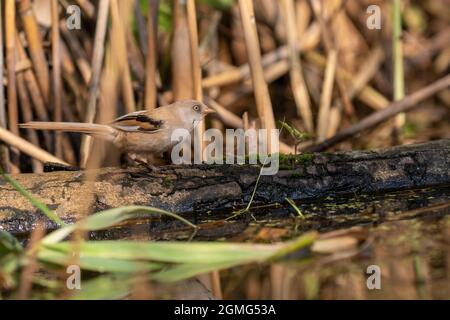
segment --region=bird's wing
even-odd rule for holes
[[[160,129],[165,121],[156,119],[148,114],[148,111],[138,111],[136,112],[130,113],[120,117],[114,120],[111,124],[113,127],[119,130],[131,132],[133,131],[137,131],[154,132]]]

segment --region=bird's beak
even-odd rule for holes
[[[204,111],[203,112],[204,115],[213,114],[211,113],[215,113],[217,112],[213,109],[209,107],[206,107]]]

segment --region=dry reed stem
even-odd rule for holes
[[[243,122],[241,118],[235,114],[224,107],[213,99],[205,95],[204,99],[205,103],[210,107],[215,110],[222,121],[224,123],[228,126],[235,128],[243,128]]]
[[[126,28],[126,41],[128,49],[128,58],[130,66],[131,72],[136,78],[136,79],[139,84],[143,83],[145,87],[145,64],[144,57],[137,43],[131,28]],[[144,101],[142,98],[142,105]]]
[[[67,28],[65,21],[61,21],[60,25],[60,31],[67,45],[70,49],[70,54],[68,50],[69,57],[71,53],[74,57],[75,63],[83,79],[85,84],[89,84],[91,76],[92,70],[85,52],[80,42],[77,37],[72,34]]]
[[[51,29],[52,55],[52,91],[53,113],[53,120],[56,122],[62,122],[62,113],[61,96],[62,92],[61,75],[60,43],[59,22],[58,4],[58,0],[51,0],[51,18],[52,22]],[[62,132],[55,132],[54,135],[55,138],[54,143],[54,153],[58,158],[62,158]]]
[[[112,24],[112,31],[114,36],[112,42],[115,53],[118,59],[118,63],[120,68],[120,78],[122,89],[122,96],[126,112],[128,113],[136,111],[135,101],[134,96],[128,59],[125,31],[127,27],[120,15],[118,0],[110,0],[110,5]]]
[[[15,148],[28,155],[44,163],[47,162],[62,163],[60,164],[69,165],[67,163],[44,150],[38,147],[7,130],[0,128],[0,140],[14,148]]]
[[[18,94],[22,115],[23,121],[28,122],[33,120],[33,116],[32,109],[24,78],[24,73],[17,73],[17,84]],[[27,132],[28,138],[30,142],[39,147],[39,138],[36,131],[28,129]],[[31,163],[32,161],[32,166],[33,172],[38,173],[43,172],[43,167],[42,163],[37,160],[32,158]]]
[[[267,129],[267,133],[269,134],[270,130],[276,128],[275,123],[268,87],[264,77],[263,69],[261,63],[260,47],[256,27],[252,0],[239,0],[240,13],[244,32],[245,43],[251,71],[254,90],[254,95],[256,103],[258,114],[264,129]],[[269,142],[268,151],[270,154],[271,150],[270,139],[267,135],[267,141]]]
[[[372,108],[377,110],[385,108],[391,102],[386,98],[379,92],[372,87],[367,84],[360,92],[357,97],[363,102]],[[305,53],[305,58],[311,63],[317,66],[324,68],[326,64],[326,60],[320,53],[309,51]],[[337,67],[336,73],[337,77],[342,79],[347,82],[352,82],[353,76],[351,73],[342,68]]]
[[[251,80],[244,82],[241,86],[233,91],[223,94],[219,99],[219,101],[222,105],[227,106],[233,105],[235,103],[240,99],[245,96],[253,92],[254,92],[253,86]],[[286,59],[284,59],[272,64],[267,67],[264,71],[264,78],[267,83],[270,83],[274,81],[287,73],[289,69],[289,61]]]
[[[314,14],[319,23],[321,31],[323,42],[328,55],[332,50],[339,51],[336,47],[334,36],[329,29],[329,24],[330,18],[324,18],[324,5],[318,0],[311,0],[311,2]],[[341,102],[343,105],[345,113],[350,117],[353,117],[355,112],[350,100],[347,95],[347,91],[346,87],[341,78],[337,77],[336,82],[339,93],[341,97]],[[336,11],[345,15],[345,10],[338,10]],[[339,55],[336,57],[339,58]]]
[[[204,100],[208,105],[210,107],[216,111],[218,115],[225,124],[231,127],[236,128],[244,128],[244,130],[248,129],[248,114],[249,113],[245,112],[242,119],[227,109],[210,97],[206,96],[205,95]],[[294,148],[280,141],[279,145],[281,153],[290,154],[294,153]],[[247,119],[247,126],[244,120]],[[286,64],[287,66],[287,61]]]
[[[104,45],[106,33],[108,18],[109,0],[100,0],[99,4],[95,36],[93,53],[91,67],[92,65],[92,75],[89,86],[89,91],[88,106],[86,112],[85,122],[93,123],[96,113],[97,97],[104,52]],[[81,166],[85,166],[88,158],[92,139],[90,136],[83,136],[80,150]]]
[[[6,0],[5,5],[5,31],[6,53],[7,78],[8,80],[7,92],[8,104],[8,120],[9,130],[14,134],[18,136],[19,135],[18,122],[18,113],[15,70],[16,61],[15,56],[15,0]],[[10,157],[12,165],[11,168],[11,172],[16,173],[20,171],[17,167],[19,163],[19,152],[12,147]]]
[[[393,87],[395,101],[399,100],[403,98],[405,94],[404,77],[403,57],[402,36],[402,21],[400,4],[400,0],[392,0],[393,9],[392,16],[392,26],[393,30],[392,35],[392,45],[393,81],[394,89]],[[395,117],[394,129],[396,133],[404,126],[406,119],[405,114],[401,113]]]
[[[365,62],[359,69],[358,73],[352,79],[348,86],[347,95],[351,101],[363,88],[367,86],[370,81],[378,71],[381,63],[384,59],[384,53],[381,47],[377,47],[371,51]],[[341,114],[343,107],[341,102],[337,101],[336,105],[331,108],[330,113],[330,118],[329,129],[328,127],[326,138],[332,137],[338,131],[342,116]]]
[[[199,101],[203,100],[202,88],[201,83],[201,68],[199,59],[198,46],[198,36],[197,23],[195,1],[193,0],[187,0],[186,5],[190,51],[190,58],[192,69],[192,81],[193,87],[192,98]],[[195,154],[196,159],[207,160],[203,158],[203,147],[204,147],[202,138],[205,130],[205,124],[202,120],[198,125],[195,132],[196,136],[193,138],[198,140],[197,141],[199,148],[195,148],[196,156]]]
[[[173,33],[171,47],[171,60],[178,63],[172,63],[171,69],[172,73],[171,75],[173,96],[173,100],[191,99],[194,91],[193,87],[192,76],[193,72],[191,62],[188,53],[190,53],[190,44],[188,26],[185,7],[184,5],[185,1],[177,0],[173,0]]]
[[[378,72],[379,68],[385,57],[384,53],[381,47],[375,47],[370,53],[365,61],[361,66],[358,73],[353,77],[349,86],[347,94],[351,100],[355,95],[359,94],[375,75]]]
[[[317,141],[323,141],[327,136],[328,128],[330,121],[330,109],[332,100],[333,88],[333,84],[335,79],[335,75],[337,60],[337,52],[333,49],[329,51],[328,56],[323,83],[320,101],[319,111],[318,115],[317,132]]]
[[[50,121],[47,112],[46,105],[42,97],[42,93],[39,87],[38,82],[35,76],[33,69],[30,68],[23,71],[23,81],[25,81],[26,86],[28,94],[30,97],[33,104],[34,110],[38,120],[43,121]],[[27,59],[27,56],[24,48],[20,40],[18,33],[16,31],[16,50],[19,61]],[[52,145],[52,138],[50,132],[44,130],[43,134],[44,140],[44,144],[49,151]]]
[[[398,101],[392,103],[383,109],[373,113],[354,125],[351,126],[341,131],[331,138],[309,148],[310,151],[323,151],[338,143],[343,141],[365,130],[375,126],[390,118],[395,116],[400,113],[409,111],[417,107],[420,102],[430,97],[436,93],[450,86],[450,74],[444,77]]]
[[[45,102],[49,102],[50,92],[50,79],[46,57],[43,47],[43,43],[38,24],[32,8],[30,0],[20,0],[19,4],[20,8],[20,12],[26,36],[28,41],[28,45],[34,69],[39,80],[39,86]]]
[[[145,74],[144,109],[149,110],[156,108],[157,96],[156,74],[157,64],[157,20],[155,24],[154,14],[152,10],[152,6],[151,5],[147,17],[147,37],[145,55],[146,53],[145,68]],[[159,4],[156,4],[156,9],[158,8]]]
[[[86,14],[89,19],[93,19],[95,16],[95,8],[93,4],[88,0],[75,0],[77,4],[78,4],[82,11],[86,13]]]
[[[7,125],[6,113],[5,102],[4,89],[3,85],[4,81],[4,59],[3,53],[4,49],[3,36],[3,20],[2,15],[0,9],[0,128],[6,129]],[[0,165],[5,172],[9,172],[9,151],[7,147],[8,146],[0,145]]]
[[[217,86],[224,86],[233,84],[242,81],[250,76],[250,65],[247,63],[235,68],[231,68],[231,69],[218,74],[213,75],[203,79],[202,84],[203,88],[206,89]],[[320,39],[320,30],[318,24],[313,23],[304,34],[303,40],[297,47],[298,52],[302,52],[313,49],[318,43]],[[287,45],[279,47],[271,52],[267,53],[261,57],[261,63],[264,69],[265,68],[278,61],[289,57],[289,49]]]
[[[148,55],[147,54],[147,49],[148,51],[147,44],[148,39],[147,30],[148,26],[146,23],[145,18],[141,9],[140,4],[140,0],[133,0],[134,2],[133,10],[136,23],[138,39],[138,44],[139,42],[140,49],[144,56]],[[150,7],[149,12],[152,12],[152,9]]]
[[[298,55],[297,44],[298,38],[295,13],[295,9],[293,0],[282,0],[282,6],[284,10],[285,26],[287,33],[287,38],[289,50],[290,70],[290,78],[293,94],[297,109],[297,113],[303,119],[306,130],[310,132],[314,131],[313,117],[311,110],[311,103],[303,73],[300,59]]]

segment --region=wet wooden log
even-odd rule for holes
[[[144,205],[156,207],[179,213],[197,212],[230,208],[247,204],[255,187],[255,182],[260,171],[258,166],[242,165],[204,165],[180,166],[173,165],[163,167],[156,173],[142,166],[124,169],[118,168],[105,168],[96,170],[96,181],[86,181],[87,171],[63,171],[39,174],[28,174],[12,175],[17,181],[66,221],[73,221],[87,211],[94,212],[108,208],[130,205]],[[325,197],[332,195],[379,192],[437,185],[450,183],[450,140],[442,140],[423,144],[402,146],[384,150],[304,154],[296,156],[280,156],[280,171],[274,176],[262,176],[255,195],[255,202],[260,203],[271,203],[284,201],[286,197],[296,200]],[[35,208],[4,180],[0,177],[0,229],[15,233],[27,233],[33,228],[38,218],[42,218],[42,214]],[[48,221],[48,228],[55,227]],[[86,207],[90,202],[93,207]]]

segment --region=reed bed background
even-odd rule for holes
[[[291,153],[304,150],[342,150],[380,147],[449,137],[450,78],[448,74],[450,62],[450,6],[447,0],[410,1],[302,0],[205,0],[201,1],[137,0],[75,0],[6,0],[1,2],[0,65],[0,80],[4,90],[0,90],[0,164],[9,172],[42,172],[44,162],[58,162],[85,167],[92,158],[92,139],[73,134],[19,130],[18,123],[34,120],[74,121],[106,123],[119,115],[137,110],[152,109],[176,100],[194,98],[204,101],[217,111],[217,115],[204,124],[204,128],[280,128],[280,121],[312,138],[300,142],[285,129],[281,138],[281,153]],[[368,29],[367,22],[372,16],[366,9],[371,5],[379,5],[381,16],[381,29]],[[119,157],[104,157],[106,152],[114,152],[100,145],[95,151],[97,165],[119,164]],[[73,29],[71,24],[76,7],[81,11],[80,29]]]

